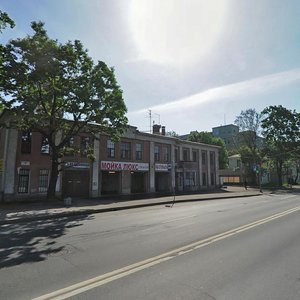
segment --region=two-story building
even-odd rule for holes
[[[156,130],[153,134],[139,132],[136,127],[130,126],[126,132],[119,141],[115,142],[108,136],[99,132],[98,138],[93,140],[89,135],[83,133],[70,140],[70,149],[75,146],[80,151],[66,153],[62,160],[61,169],[56,188],[57,195],[76,197],[99,197],[109,195],[121,195],[159,193],[170,193],[174,191],[187,192],[193,192],[208,189],[213,189],[219,185],[218,146],[196,143],[165,136],[165,131]],[[15,129],[1,128],[0,133],[0,200],[5,201],[11,199],[39,197],[45,197],[50,179],[51,163],[50,148],[43,136],[36,132],[23,132]],[[85,153],[87,148],[92,148],[95,160],[90,160]]]

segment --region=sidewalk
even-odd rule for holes
[[[131,200],[127,201],[116,199],[107,200],[97,199],[74,199],[71,206],[67,207],[60,201],[54,202],[24,203],[0,204],[0,225],[14,223],[27,222],[36,220],[51,219],[61,217],[98,213],[144,207],[158,205],[169,205],[173,203],[174,197],[172,196],[166,196],[168,197],[151,198],[139,200]],[[244,197],[248,197],[261,195],[258,189],[250,188],[246,190],[242,187],[229,187],[218,192],[212,193],[206,193],[183,195],[175,195],[175,203],[208,200],[224,199],[229,198]]]

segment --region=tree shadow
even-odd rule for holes
[[[46,260],[48,256],[53,256],[61,252],[63,252],[66,246],[57,245],[56,239],[64,235],[68,229],[84,225],[83,221],[92,219],[92,216],[82,215],[77,216],[67,217],[56,219],[35,221],[26,223],[1,225],[0,230],[0,269],[14,266],[22,264],[36,262]]]

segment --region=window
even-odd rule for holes
[[[196,185],[196,173],[194,172],[186,172],[185,185],[187,187],[191,187]]]
[[[175,162],[178,162],[179,160],[178,156],[179,152],[179,150],[176,146],[175,148],[174,152],[175,150],[174,156],[175,154]]]
[[[201,156],[202,154],[202,165],[205,165],[206,163],[206,152],[204,151],[203,150]]]
[[[163,147],[162,151],[163,149],[163,160],[164,162],[168,162],[169,160],[169,154],[168,147]]]
[[[29,181],[29,169],[20,169],[18,179],[18,193],[28,193]]]
[[[154,158],[155,162],[161,161],[160,160],[160,149],[158,145],[155,145],[154,148]]]
[[[214,181],[215,178],[214,173],[211,173],[211,185],[214,185],[215,183],[215,179]]]
[[[107,156],[110,158],[114,158],[115,156],[115,143],[110,140],[107,140]]]
[[[121,145],[121,158],[124,159],[131,159],[131,144],[128,142],[122,142]]]
[[[65,155],[68,156],[74,156],[75,149],[74,148],[74,137],[72,137],[67,141],[65,149]]]
[[[138,143],[136,145],[136,160],[142,160],[142,144]]]
[[[28,131],[24,131],[22,132],[21,141],[21,153],[26,154],[27,154],[31,153],[31,145],[32,133]]]
[[[39,172],[39,182],[38,191],[41,192],[47,192],[48,186],[49,174],[49,170],[45,169],[41,169]]]
[[[192,153],[193,157],[193,162],[196,162],[197,160],[197,151],[195,150],[194,149]]]
[[[187,148],[183,149],[183,159],[184,161],[188,161],[189,159],[189,149],[185,149]]]
[[[204,171],[202,174],[202,185],[205,186],[207,185],[206,174]]]
[[[215,157],[214,152],[210,152],[210,165],[213,167],[215,164]]]
[[[48,140],[46,137],[42,137],[41,146],[41,154],[49,154],[50,152],[50,148]]]
[[[90,137],[81,137],[80,146],[80,150],[81,156],[87,157],[85,156],[87,156],[87,152],[88,150],[91,146],[91,141]]]

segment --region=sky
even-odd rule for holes
[[[235,118],[244,110],[253,108],[260,112],[267,106],[278,105],[300,112],[300,0],[124,0],[0,0],[0,10],[7,12],[16,23],[15,29],[7,28],[0,36],[0,42],[4,43],[13,38],[23,37],[32,33],[30,26],[31,21],[43,21],[49,36],[63,43],[69,40],[79,39],[95,61],[102,60],[115,69],[116,78],[123,91],[123,95],[128,111],[127,115],[130,125],[137,126],[140,131],[149,132],[153,123],[166,126],[166,131],[174,131],[178,134],[186,134],[192,131],[211,131],[213,127],[234,123]]]

